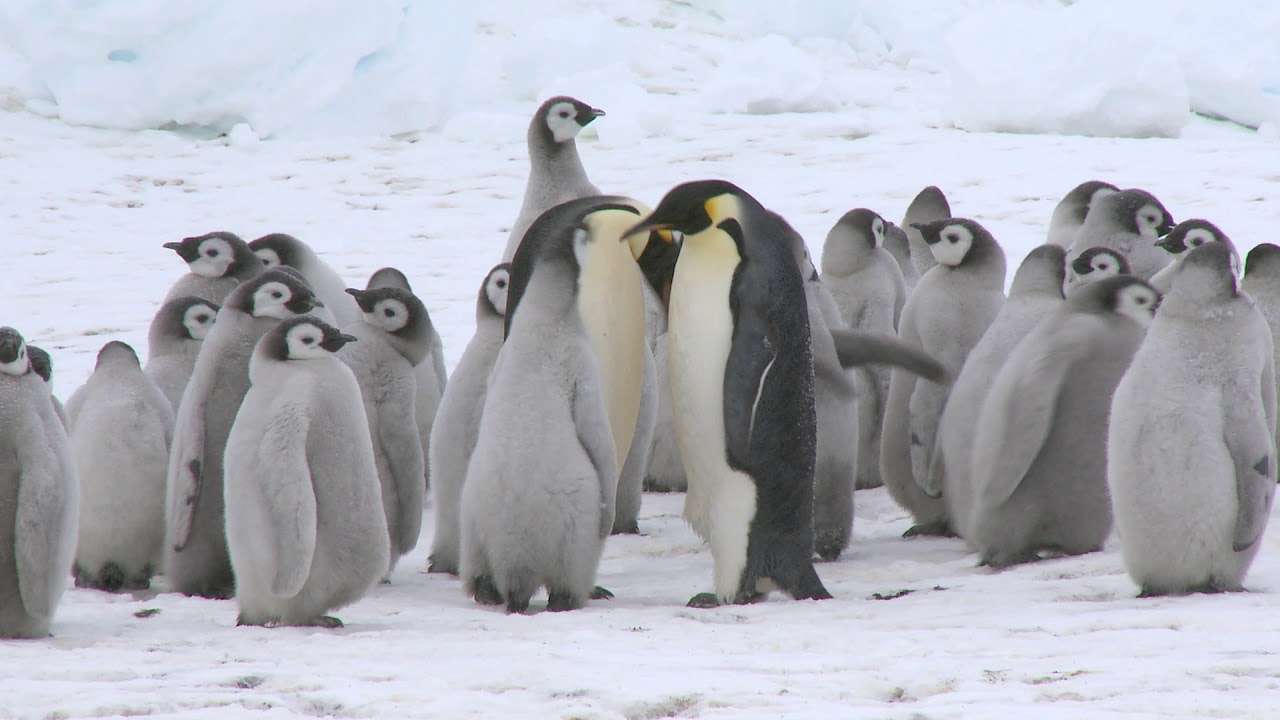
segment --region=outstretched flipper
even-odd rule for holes
[[[879,364],[896,366],[936,383],[945,383],[949,381],[946,369],[939,361],[917,346],[886,333],[832,328],[831,332],[841,365],[846,368],[857,366]]]

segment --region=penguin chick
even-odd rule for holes
[[[389,563],[389,546],[376,465],[358,384],[350,369],[333,355],[354,338],[318,319],[304,315],[279,322],[256,345],[249,368],[252,383],[228,436],[225,486],[227,542],[236,577],[239,625],[342,627],[342,622],[326,613],[359,600],[384,575]]]
[[[887,224],[876,212],[863,208],[848,211],[830,230],[824,243],[822,259],[822,283],[839,307],[843,325],[855,329],[891,334],[895,332],[907,293],[901,269],[894,257],[884,248]],[[884,409],[891,373],[887,367],[871,367],[855,370],[858,400],[858,465],[856,485],[859,489],[880,486],[879,456]]]
[[[1124,274],[1131,274],[1128,262],[1124,255],[1118,251],[1108,247],[1089,247],[1067,264],[1069,269],[1065,285],[1065,291],[1068,295],[1081,286],[1109,277]]]
[[[1252,298],[1238,291],[1228,246],[1212,241],[1192,251],[1181,264],[1142,345],[1119,384],[1112,403],[1107,444],[1107,474],[1125,567],[1144,595],[1240,590],[1242,580],[1261,544],[1276,484],[1276,395],[1272,337]]]
[[[1167,293],[1171,286],[1173,278],[1182,261],[1190,251],[1207,242],[1223,242],[1231,249],[1232,273],[1240,277],[1240,259],[1233,243],[1217,226],[1208,221],[1200,219],[1190,219],[1180,223],[1156,243],[1157,247],[1162,248],[1172,256],[1172,261],[1151,278],[1151,284],[1163,293]]]
[[[374,451],[391,550],[388,574],[393,570],[398,559],[416,547],[421,529],[425,487],[425,462],[416,415],[416,381],[414,367],[421,364],[430,352],[431,328],[426,308],[412,292],[393,288],[374,290],[347,289],[364,313],[364,319],[343,329],[343,333],[360,341],[345,346],[336,354],[352,371],[359,385]]]
[[[346,282],[304,242],[290,235],[282,233],[271,233],[251,241],[248,245],[267,269],[283,265],[293,268],[301,273],[326,308],[332,312],[338,326],[343,327],[359,321],[363,314],[351,297],[345,294]]]
[[[555,206],[573,199],[601,194],[599,189],[588,179],[577,150],[575,139],[583,128],[597,118],[605,115],[604,111],[590,106],[572,97],[556,96],[545,101],[534,114],[528,128],[527,139],[530,161],[530,171],[520,211],[512,227],[503,256],[503,262],[510,262],[530,225],[544,212]]]
[[[1168,211],[1151,193],[1138,189],[1128,189],[1096,198],[1068,253],[1068,261],[1072,261],[1087,248],[1096,246],[1113,248],[1126,256],[1133,274],[1147,281],[1172,259],[1166,251],[1156,245],[1157,239],[1172,230],[1174,224]]]
[[[63,405],[59,399],[52,392],[52,381],[53,367],[52,358],[48,352],[38,346],[27,344],[26,348],[32,371],[38,375],[50,389],[50,399],[56,415],[65,429],[68,429],[68,423]]]
[[[996,568],[1039,559],[1038,552],[1046,550],[1071,555],[1100,550],[1112,527],[1112,514],[1106,482],[1106,420],[1115,388],[1138,347],[1160,301],[1159,293],[1141,280],[1127,275],[1092,283],[1080,289],[1022,340],[996,375],[976,421],[971,468],[976,487],[970,534],[984,564]]]
[[[1269,243],[1262,243],[1251,249],[1247,255],[1241,287],[1254,301],[1271,331],[1273,343],[1273,362],[1280,357],[1280,246]],[[1277,431],[1277,447],[1280,448],[1280,427]]]
[[[1032,250],[1015,273],[1007,300],[1002,305],[990,325],[968,355],[949,392],[939,424],[935,453],[924,488],[927,495],[935,498],[941,493],[953,531],[969,542],[973,536],[969,526],[974,495],[970,469],[979,414],[992,382],[1015,347],[1047,316],[1062,304],[1065,269],[1065,248],[1047,243]]]
[[[431,434],[428,461],[434,496],[435,531],[429,558],[428,572],[458,573],[460,535],[460,502],[468,466],[475,447],[481,415],[488,391],[488,379],[504,338],[504,318],[510,281],[510,264],[502,263],[491,269],[481,284],[476,303],[476,331],[463,352],[445,389]]]
[[[153,318],[148,334],[148,358],[144,372],[164,394],[174,411],[178,408],[184,390],[191,377],[199,351],[215,320],[221,306],[195,296],[183,296],[166,302]]]
[[[73,568],[76,586],[113,591],[149,589],[151,577],[159,570],[163,556],[165,483],[174,422],[171,404],[154,382],[143,372],[135,351],[125,343],[114,341],[103,346],[89,380],[71,395],[67,404],[71,447],[80,480],[81,504],[78,545]]]
[[[939,361],[951,377],[958,375],[973,347],[979,342],[1004,302],[1005,255],[991,234],[974,220],[956,218],[916,226],[939,262],[921,278],[904,307],[898,331],[899,339],[922,350]],[[885,414],[881,453],[881,473],[893,499],[914,515],[915,523],[905,535],[952,535],[944,502],[926,493],[939,423],[950,387],[939,383],[918,381],[916,377],[900,370],[893,371]]]
[[[603,380],[578,302],[581,274],[595,252],[612,252],[615,248],[593,247],[602,241],[582,220],[567,220],[540,243],[517,309],[508,297],[509,332],[496,361],[462,495],[461,573],[467,592],[482,604],[505,604],[508,612],[526,612],[532,595],[544,586],[548,593],[548,611],[570,610],[582,607],[589,597],[609,597],[606,592],[592,592],[604,541],[612,531],[618,471],[612,432],[603,392]]]
[[[231,232],[219,231],[199,236],[185,238],[181,241],[165,243],[163,247],[173,250],[188,264],[189,272],[178,280],[166,294],[164,301],[168,302],[183,296],[195,296],[219,305],[237,286],[261,273],[265,268],[244,240]]]
[[[414,373],[416,384],[415,411],[424,459],[429,457],[430,436],[438,410],[441,404],[448,378],[444,358],[443,344],[439,334],[430,319],[428,312],[429,340],[429,351],[428,358],[414,366]],[[396,288],[412,293],[412,289],[406,276],[398,269],[387,267],[374,272],[367,283],[365,289]],[[424,465],[425,485],[429,490],[431,482],[429,467]]]
[[[930,246],[917,226],[951,219],[952,215],[949,203],[940,188],[931,185],[920,191],[907,208],[901,226],[907,237],[910,256],[918,276],[922,277],[930,269],[938,263],[934,255],[930,250]]]
[[[49,636],[50,620],[65,589],[67,575],[76,546],[79,488],[65,430],[53,410],[48,386],[31,368],[27,346],[21,334],[12,327],[0,327],[0,638],[40,638]]]
[[[1047,243],[1059,245],[1065,249],[1071,247],[1079,230],[1083,225],[1091,208],[1098,199],[1120,191],[1117,187],[1104,181],[1090,180],[1078,185],[1065,195],[1055,208],[1052,214],[1049,226]]]
[[[905,231],[899,226],[886,220],[883,241],[883,247],[895,260],[903,277],[906,294],[909,295],[911,291],[919,280],[920,275],[912,261],[911,256],[908,237]]]
[[[180,593],[225,599],[234,593],[234,578],[226,547],[223,489],[223,469],[227,435],[250,383],[249,362],[255,343],[281,320],[305,313],[317,305],[315,295],[296,272],[284,267],[267,270],[238,287],[223,304],[199,352],[191,378],[177,410],[166,487],[166,557],[163,570],[171,587]]]

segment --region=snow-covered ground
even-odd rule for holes
[[[385,264],[404,269],[432,312],[452,366],[470,336],[477,284],[499,256],[520,202],[527,165],[523,131],[540,96],[566,90],[609,112],[579,140],[584,163],[597,186],[653,203],[677,181],[713,177],[732,179],[793,222],[818,256],[827,228],[850,207],[869,206],[896,220],[924,184],[943,187],[956,213],[984,222],[1016,262],[1044,238],[1052,207],[1077,182],[1095,178],[1154,191],[1178,220],[1199,216],[1215,221],[1244,249],[1279,238],[1280,144],[1264,121],[1262,132],[1181,112],[1174,138],[1143,139],[967,132],[953,128],[957,76],[937,72],[973,25],[943,33],[969,3],[914,2],[892,17],[879,4],[809,1],[810,15],[771,16],[765,3],[621,1],[610,13],[562,0],[543,8],[503,0],[475,11],[479,26],[462,51],[471,59],[442,129],[388,138],[325,131],[343,117],[315,113],[276,139],[256,141],[269,127],[206,140],[169,132],[86,129],[31,113],[17,54],[0,46],[0,131],[0,320],[54,353],[56,393],[64,398],[85,379],[100,345],[117,338],[144,350],[147,324],[169,285],[186,267],[161,243],[220,228],[251,238],[270,231],[292,232],[314,246],[355,286]],[[693,611],[682,604],[710,584],[711,555],[679,518],[681,496],[646,495],[641,536],[610,539],[599,581],[618,596],[575,613],[511,617],[473,605],[453,578],[424,574],[430,523],[421,546],[372,596],[341,612],[343,631],[235,628],[235,604],[153,592],[134,597],[71,589],[63,600],[49,641],[0,642],[0,717],[374,717],[751,718],[1266,717],[1275,714],[1280,653],[1280,528],[1272,526],[1242,594],[1139,600],[1115,550],[990,573],[957,541],[898,538],[911,522],[880,490],[859,492],[854,545],[844,559],[818,568],[836,600]],[[1280,66],[1254,63],[1249,87],[1280,84]],[[1246,38],[1276,18],[1264,13],[1238,34]],[[44,7],[34,2],[0,4],[0,14]],[[1256,58],[1245,41],[1224,62]],[[978,81],[995,51],[969,66]]]

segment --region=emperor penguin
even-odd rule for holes
[[[231,232],[219,231],[203,235],[185,238],[181,241],[165,243],[163,247],[173,250],[188,264],[189,272],[178,280],[170,289],[164,299],[167,302],[183,296],[195,296],[219,305],[241,283],[254,277],[263,271],[263,265],[244,240]]]
[[[1049,226],[1047,242],[1066,248],[1071,247],[1079,230],[1084,223],[1091,208],[1099,198],[1118,192],[1119,188],[1108,182],[1096,180],[1089,180],[1078,185],[1065,195],[1055,208],[1052,214]]]
[[[60,400],[52,394],[53,380],[53,365],[51,355],[44,349],[34,345],[27,344],[26,348],[32,371],[38,375],[48,387],[50,391],[50,399],[56,415],[65,429],[69,431],[69,427],[64,407]]]
[[[271,233],[249,242],[248,246],[267,269],[283,265],[291,267],[300,272],[325,307],[332,312],[337,324],[342,327],[358,322],[364,315],[352,298],[344,292],[348,285],[335,270],[322,260],[310,246],[293,236],[282,233]]]
[[[202,344],[212,327],[220,308],[218,304],[193,296],[183,296],[166,302],[154,317],[148,331],[148,357],[144,372],[163,393],[173,410],[177,410],[184,390],[190,379]]]
[[[147,589],[161,566],[165,528],[164,503],[166,475],[174,423],[172,406],[161,390],[143,371],[135,350],[125,342],[111,341],[100,349],[94,370],[85,383],[72,394],[67,403],[71,448],[80,481],[81,494],[78,543],[73,569],[76,586],[112,591]]]
[[[1137,350],[1161,300],[1158,291],[1140,279],[1125,274],[1090,284],[1078,290],[1018,343],[995,376],[976,421],[971,469],[975,484],[970,536],[984,564],[996,568],[1037,560],[1041,550],[1073,555],[1100,550],[1111,530],[1112,514],[1107,485],[1107,418],[1115,389]]]
[[[545,101],[536,111],[528,127],[527,140],[530,159],[530,171],[521,208],[511,230],[503,256],[503,262],[510,262],[531,224],[543,213],[555,206],[574,199],[601,194],[599,189],[588,180],[574,140],[584,127],[596,119],[605,115],[604,111],[590,106],[572,97],[556,96]]]
[[[1104,195],[1095,199],[1068,252],[1068,261],[1072,261],[1087,248],[1097,246],[1112,248],[1124,254],[1133,274],[1148,281],[1171,260],[1170,254],[1155,244],[1160,237],[1167,234],[1174,226],[1171,215],[1161,202],[1148,192],[1138,189],[1129,189]]]
[[[656,381],[656,416],[644,482],[644,490],[654,492],[684,492],[687,488],[687,481],[675,433],[668,369],[667,305],[675,266],[679,253],[679,244],[667,242],[654,234],[636,259],[645,278],[646,318],[646,330],[649,335]]]
[[[1068,263],[1068,273],[1064,288],[1066,294],[1070,294],[1076,288],[1105,278],[1123,274],[1131,274],[1128,262],[1123,253],[1108,247],[1089,247]]]
[[[884,247],[887,224],[881,216],[869,209],[859,208],[845,213],[830,230],[823,247],[821,280],[839,307],[844,327],[891,334],[895,332],[907,292],[900,265]],[[882,486],[879,466],[881,431],[891,372],[882,366],[855,370],[858,400],[858,464],[856,486],[861,489]]]
[[[424,459],[429,458],[430,436],[448,381],[444,357],[443,343],[428,313],[426,319],[429,348],[428,357],[413,367],[416,384],[415,401],[415,413]],[[386,288],[395,288],[412,293],[412,288],[406,276],[396,268],[387,267],[374,272],[366,284],[366,291]],[[424,464],[424,477],[426,488],[431,487],[429,467]]]
[[[941,493],[954,532],[967,541],[971,540],[970,521],[974,494],[970,471],[979,414],[992,382],[1014,349],[1043,319],[1062,305],[1065,268],[1065,249],[1055,244],[1047,243],[1032,250],[1023,261],[1014,276],[1007,299],[1002,305],[990,325],[968,355],[949,392],[939,424],[935,453],[924,487],[926,494],[936,498]]]
[[[1183,261],[1142,344],[1116,390],[1111,407],[1107,445],[1107,475],[1125,567],[1144,595],[1240,590],[1246,572],[1258,550],[1268,520],[1276,482],[1276,392],[1272,336],[1250,295],[1239,291],[1231,266],[1231,251],[1225,244],[1212,242],[1193,250]]]
[[[234,594],[234,578],[226,546],[223,489],[224,454],[227,437],[250,382],[249,363],[256,342],[281,320],[308,312],[319,304],[309,286],[293,271],[275,267],[244,283],[226,298],[198,354],[192,376],[176,412],[174,433],[166,484],[166,523],[164,572],[172,589],[185,594],[227,599]]]
[[[898,337],[938,359],[952,378],[960,372],[968,355],[988,329],[1004,301],[1005,253],[989,232],[974,220],[959,218],[917,225],[939,264],[924,274],[907,300],[899,323]],[[904,535],[953,535],[944,501],[936,496],[938,482],[929,480],[941,414],[947,401],[949,386],[935,382],[919,382],[916,377],[896,368],[892,375],[882,431],[881,473],[893,499],[913,515],[915,523]]]
[[[360,341],[343,346],[337,355],[353,372],[359,385],[373,445],[391,549],[388,573],[393,570],[398,559],[416,547],[421,529],[425,489],[425,461],[416,415],[416,377],[414,369],[425,361],[431,349],[431,325],[422,301],[410,292],[396,288],[381,288],[373,290],[347,289],[364,313],[364,320],[343,328],[343,333]]]
[[[637,533],[644,478],[657,413],[657,381],[645,329],[646,312],[643,287],[645,280],[636,258],[642,255],[649,238],[638,236],[619,242],[622,233],[633,225],[649,208],[631,199],[613,196],[595,196],[566,202],[547,211],[531,225],[513,259],[506,322],[509,332],[541,245],[552,240],[565,222],[579,222],[601,240],[583,265],[577,301],[603,380],[604,396],[609,415],[619,471],[618,475],[613,533]]]
[[[431,434],[428,462],[434,497],[434,536],[429,557],[428,572],[458,573],[460,533],[460,503],[467,469],[475,447],[482,412],[488,391],[488,379],[504,339],[504,319],[510,282],[510,264],[503,263],[491,268],[481,284],[476,303],[476,331],[463,352],[445,389]]]
[[[931,185],[920,191],[907,208],[901,226],[907,237],[910,256],[918,276],[923,277],[926,272],[938,263],[925,237],[917,226],[952,219],[952,214],[948,201],[940,188]]]
[[[1155,244],[1173,256],[1171,262],[1155,274],[1151,279],[1151,284],[1162,293],[1168,292],[1177,269],[1190,251],[1208,242],[1222,242],[1231,249],[1232,269],[1237,278],[1241,276],[1241,264],[1239,256],[1230,238],[1211,222],[1201,219],[1190,219],[1179,223],[1168,233]]]
[[[894,259],[897,264],[904,279],[904,286],[908,295],[920,278],[920,274],[912,261],[908,237],[905,231],[899,226],[886,220],[883,239],[883,247]]]
[[[79,487],[65,429],[53,410],[48,385],[32,370],[25,341],[20,333],[11,327],[0,327],[0,638],[40,638],[49,636],[50,620],[63,593],[76,546]]]
[[[541,243],[522,246],[516,261],[529,264],[528,249],[537,249],[531,264],[516,266],[527,272],[518,307],[508,298],[508,332],[493,369],[474,453],[468,468],[461,503],[461,575],[468,593],[482,604],[505,604],[509,613],[526,613],[533,594],[545,586],[548,611],[581,609],[588,599],[611,596],[594,584],[604,542],[613,529],[618,460],[605,395],[604,380],[578,296],[590,281],[584,275],[595,253],[615,254],[618,234],[593,231],[591,216],[615,211],[588,208],[576,219],[562,215],[557,229],[542,227]]]
[[[1271,331],[1273,342],[1273,362],[1280,361],[1280,246],[1270,243],[1262,243],[1251,249],[1246,257],[1244,274],[1240,286],[1254,301]],[[1277,431],[1277,447],[1280,448],[1280,427]]]
[[[301,315],[279,322],[257,342],[249,367],[251,384],[227,439],[225,487],[227,540],[236,578],[239,625],[343,627],[340,620],[326,613],[360,599],[385,575],[390,552],[373,447],[364,414],[360,388],[351,370],[333,355],[355,338],[314,317]]]

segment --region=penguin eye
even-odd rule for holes
[[[205,251],[205,256],[212,259],[218,257],[219,253],[218,249],[212,249],[212,248]]]
[[[569,118],[570,117],[570,113],[566,110],[561,110],[558,114],[560,118],[565,119]]]
[[[389,308],[384,308],[383,313],[384,317],[390,318],[394,317],[396,313],[393,309]]]
[[[500,289],[505,289],[507,286],[507,281],[503,279],[498,279],[495,284]]]
[[[311,336],[305,336],[301,341],[306,345],[311,345],[315,343],[315,338]]]
[[[283,293],[279,291],[273,291],[270,296],[274,299],[279,300],[283,298]]]
[[[957,235],[951,233],[947,233],[949,234],[944,235],[944,239],[949,243],[953,244],[957,243],[959,239]]]
[[[1200,239],[1193,239],[1191,242],[1191,246],[1194,247],[1199,247],[1204,242]]]

